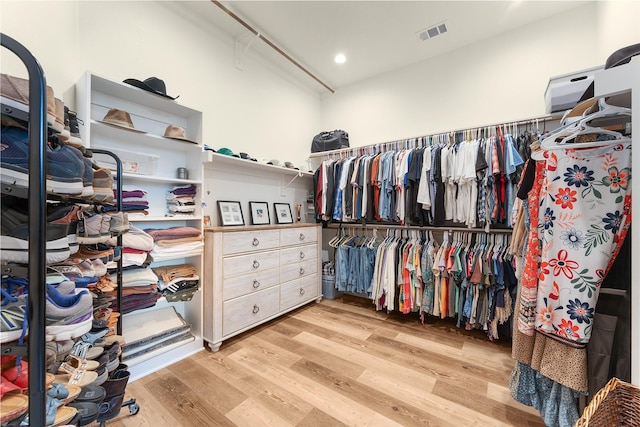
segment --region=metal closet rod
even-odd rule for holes
[[[210,0],[214,4],[256,36],[297,67],[332,93],[336,91],[330,87],[294,59],[277,46],[249,24],[217,0]]]
[[[330,223],[326,228],[337,229],[341,227],[345,229],[349,228],[358,229],[397,229],[418,230],[422,230],[436,232],[457,232],[497,234],[511,234],[513,230],[508,228],[491,228],[487,232],[485,228],[446,227],[448,226],[418,226],[389,224],[378,224],[344,223]]]
[[[511,126],[521,126],[535,124],[541,122],[545,125],[547,121],[553,122],[561,120],[563,113],[560,113],[507,122],[495,123],[487,125],[469,127],[469,128],[441,132],[384,142],[355,147],[345,148],[309,154],[309,158],[318,158],[345,155],[358,155],[363,154],[366,150],[377,149],[379,152],[380,146],[387,149],[404,148],[408,148],[400,145],[412,142],[415,146],[422,145],[419,141],[422,139],[437,138],[444,136],[468,132],[475,132],[486,129],[498,127]]]

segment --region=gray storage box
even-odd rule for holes
[[[604,66],[599,66],[564,75],[557,76],[550,78],[545,94],[546,112],[550,113],[562,111],[575,107],[585,91],[593,81],[595,73],[604,69]]]

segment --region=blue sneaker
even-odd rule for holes
[[[21,337],[27,334],[27,321],[26,317],[27,305],[27,294],[17,295],[13,295],[8,291],[0,287],[1,298],[0,311],[0,343],[5,343],[17,340]]]
[[[92,326],[93,316],[93,299],[89,291],[83,290],[73,295],[63,295],[54,287],[46,284],[47,288],[46,311],[46,341],[59,341],[77,338],[90,331]]]
[[[68,145],[60,141],[60,140],[55,134],[49,138],[49,144],[53,151],[58,151],[65,152],[74,156],[84,165],[84,170],[82,178],[83,184],[83,189],[81,197],[89,199],[94,195],[93,184],[93,165],[91,160],[79,149],[71,145]],[[90,151],[85,151],[86,153],[90,153]]]
[[[28,188],[29,179],[28,148],[29,140],[27,131],[16,127],[4,127],[0,132],[1,136],[0,149],[0,178],[2,183]],[[47,192],[60,194],[75,195],[81,195],[84,187],[82,178],[84,174],[84,163],[78,159],[73,154],[66,151],[55,151],[47,147],[46,151],[48,174],[46,182]]]

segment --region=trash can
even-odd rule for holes
[[[322,289],[323,297],[327,299],[334,299],[340,297],[343,293],[336,290],[335,285],[335,270],[333,261],[323,261],[322,284]]]

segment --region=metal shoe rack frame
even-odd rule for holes
[[[2,184],[1,192],[29,199],[29,217],[28,221],[29,237],[29,262],[27,267],[11,264],[2,265],[1,274],[28,276],[28,295],[27,318],[29,329],[27,346],[2,345],[2,355],[29,355],[29,365],[41,368],[29,370],[29,426],[46,426],[46,371],[45,367],[46,327],[46,287],[41,285],[46,282],[46,206],[48,198],[46,187],[47,166],[46,161],[47,134],[46,79],[40,64],[30,51],[10,36],[0,33],[0,45],[14,53],[23,63],[27,69],[29,82],[29,108],[28,115],[3,105],[2,113],[28,122],[29,152],[29,174],[28,189]],[[116,207],[120,212],[122,205],[122,163],[118,156],[108,151],[94,149],[94,153],[104,154],[114,158],[116,165]],[[116,306],[118,312],[122,312],[122,253],[117,261],[118,265],[117,277],[118,281]],[[135,399],[131,399],[121,405],[130,407],[132,413],[137,412],[137,405]],[[121,316],[117,324],[117,334],[122,335]],[[122,234],[117,239],[117,246],[122,249]]]

